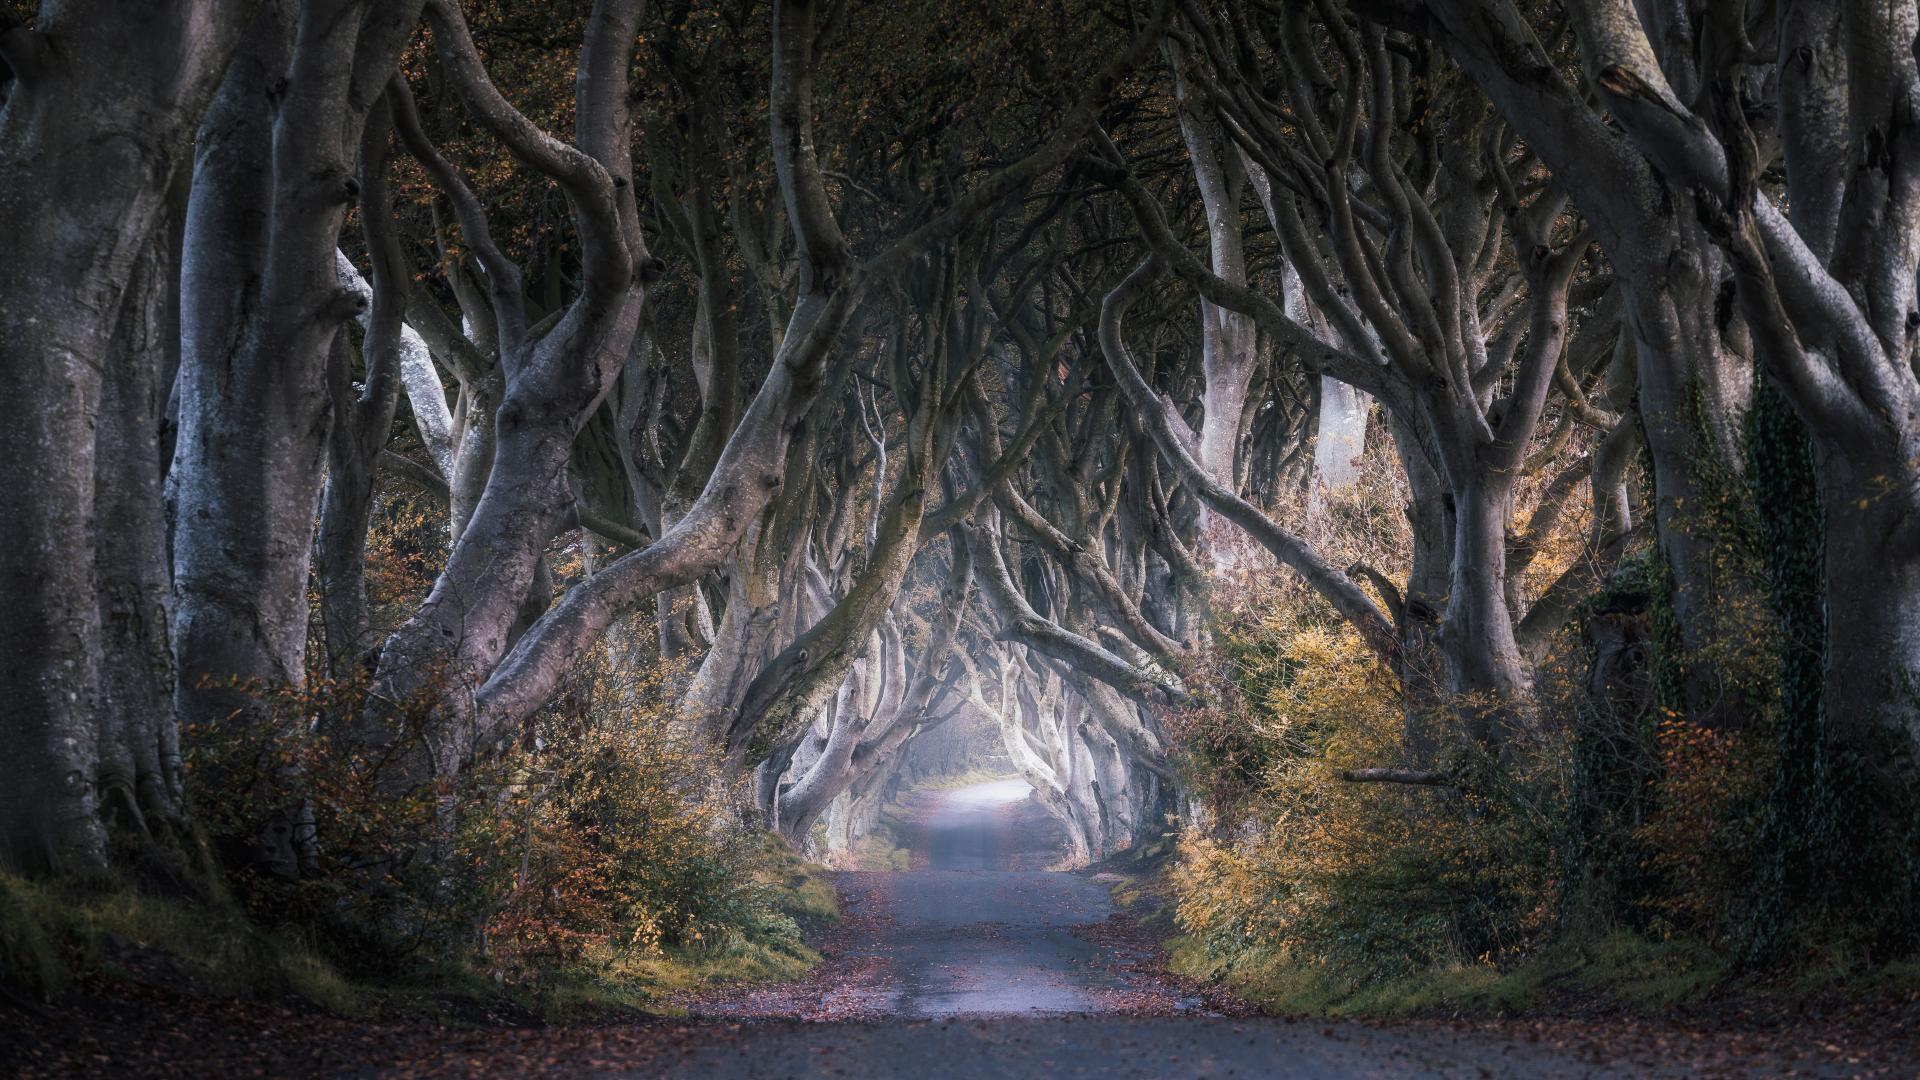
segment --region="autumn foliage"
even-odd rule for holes
[[[1256,569],[1215,574],[1209,655],[1194,668],[1200,704],[1171,718],[1184,774],[1202,811],[1183,820],[1174,880],[1178,924],[1207,971],[1248,967],[1322,973],[1353,987],[1440,971],[1507,971],[1559,943],[1624,933],[1655,941],[1679,938],[1729,949],[1742,933],[1772,763],[1766,723],[1720,728],[1660,703],[1641,646],[1624,662],[1601,647],[1601,626],[1630,636],[1647,631],[1646,597],[1602,594],[1585,602],[1539,669],[1538,702],[1496,754],[1481,747],[1459,722],[1473,710],[1426,676],[1415,654],[1404,671],[1390,671],[1351,629],[1301,585]],[[1392,475],[1375,467],[1356,492],[1298,509],[1318,542],[1349,560],[1400,567],[1414,558],[1405,524],[1379,508],[1404,504]],[[1566,550],[1540,551],[1527,582],[1531,599],[1572,555]],[[1425,775],[1422,783],[1353,782],[1353,771],[1386,767]],[[1610,683],[1604,700],[1593,693],[1610,662],[1635,669]],[[1642,558],[1611,588],[1633,593]],[[1763,637],[1743,646],[1764,658],[1772,644]]]

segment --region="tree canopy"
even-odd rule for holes
[[[384,799],[442,790],[513,755],[584,753],[579,718],[644,684],[715,772],[747,786],[756,821],[824,854],[870,830],[894,775],[945,724],[985,726],[1067,830],[1077,859],[1098,860],[1176,822],[1193,838],[1276,837],[1288,801],[1472,830],[1523,818],[1550,787],[1556,850],[1627,911],[1644,867],[1694,841],[1646,831],[1688,803],[1683,745],[1736,746],[1745,802],[1723,804],[1716,864],[1745,884],[1715,925],[1759,958],[1826,924],[1888,951],[1913,947],[1920,873],[1920,74],[1914,4],[1457,0],[1001,0],[958,6],[839,0],[188,0],[152,5],[46,0],[0,17],[0,581],[0,710],[12,750],[0,790],[0,863],[26,873],[102,872],[193,835],[213,792],[249,792],[214,844],[228,866],[292,881],[337,873],[319,767],[275,740],[318,736]],[[455,860],[458,811],[371,860]],[[272,758],[188,771],[194,746],[239,738]],[[1328,790],[1273,779],[1311,758]]]

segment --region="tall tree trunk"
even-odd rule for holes
[[[1440,635],[1451,673],[1451,692],[1459,697],[1455,708],[1466,720],[1475,739],[1483,746],[1504,747],[1517,711],[1530,699],[1532,686],[1529,667],[1515,639],[1513,614],[1505,602],[1507,521],[1511,500],[1509,485],[1488,477],[1478,477],[1454,496],[1456,533],[1450,597]]]
[[[137,417],[103,417],[103,410],[139,409],[158,374],[117,387],[110,402],[103,399],[102,372],[155,362],[158,352],[121,322],[129,283],[150,252],[173,176],[186,160],[186,138],[226,64],[250,6],[241,0],[142,5],[76,0],[47,11],[39,27],[0,31],[0,56],[13,77],[0,113],[0,234],[8,238],[8,257],[0,262],[0,453],[14,474],[0,489],[0,586],[8,605],[0,624],[0,730],[6,734],[11,762],[0,788],[0,863],[28,871],[102,869],[108,862],[105,829],[99,817],[103,703],[100,686],[102,598],[96,596],[96,531],[100,527],[96,438],[111,452],[138,433]],[[152,619],[149,563],[139,573],[107,583],[106,605],[122,631],[149,645],[153,627],[132,627],[133,619]],[[105,484],[111,502],[146,497],[139,478],[117,476]],[[142,704],[137,686],[107,704],[120,717]],[[108,743],[138,737],[117,720]],[[127,525],[151,529],[150,513]],[[143,301],[132,317],[144,321],[150,308]]]
[[[402,321],[408,270],[393,229],[385,179],[390,115],[388,105],[380,105],[368,125],[360,160],[361,220],[374,267],[369,285],[342,255],[336,254],[342,286],[358,293],[368,308],[361,352],[364,374],[360,390],[355,391],[345,335],[336,336],[327,372],[327,386],[335,420],[327,450],[327,475],[323,492],[316,555],[329,673],[342,680],[371,667],[374,647],[366,575],[366,551],[380,455],[390,436],[406,365],[405,350],[414,349],[413,364],[431,366],[419,337],[406,340]],[[423,387],[422,397],[439,398],[439,386]]]
[[[172,363],[168,355],[177,348],[177,285],[172,223],[157,235],[125,295],[98,418],[95,461],[96,525],[94,536],[101,632],[99,786],[105,809],[121,814],[139,832],[148,834],[178,823],[182,811],[179,731],[172,700],[174,668],[168,633],[171,581],[168,561],[166,507],[158,443]]]
[[[1920,778],[1920,526],[1920,503],[1911,492],[1887,492],[1884,474],[1870,464],[1871,473],[1830,453],[1821,454],[1828,620],[1825,720],[1829,755],[1848,755],[1862,782],[1882,797],[1913,810],[1915,778]],[[1920,446],[1910,446],[1908,454],[1920,454]]]
[[[179,446],[175,463],[175,648],[180,667],[177,698],[184,720],[215,722],[257,709],[256,684],[299,685],[304,681],[308,619],[308,572],[333,410],[328,388],[328,362],[337,336],[365,302],[340,283],[336,254],[340,225],[359,187],[354,175],[362,124],[392,71],[419,4],[371,4],[361,0],[307,0],[265,7],[234,62],[203,126],[186,238]]]
[[[1365,392],[1330,376],[1319,376],[1319,409],[1315,420],[1314,477],[1317,483],[1330,490],[1338,490],[1350,486],[1359,479],[1360,472],[1358,462],[1364,452],[1371,400]]]
[[[1649,251],[1637,239],[1632,253],[1610,251],[1625,284],[1635,338],[1638,408],[1653,474],[1655,539],[1672,581],[1667,595],[1677,639],[1657,643],[1668,689],[1689,714],[1712,725],[1739,725],[1754,705],[1739,691],[1730,692],[1727,660],[1749,634],[1732,616],[1759,609],[1756,583],[1738,572],[1736,522],[1746,511],[1738,433],[1750,402],[1752,362],[1729,348],[1726,308],[1724,261],[1695,224],[1671,222]],[[1674,249],[1676,231],[1684,246]]]
[[[1258,362],[1253,318],[1200,299],[1204,414],[1196,452],[1201,465],[1215,480],[1232,490],[1236,488],[1235,464],[1249,386]],[[1248,278],[1242,238],[1241,205],[1245,181],[1242,156],[1229,145],[1224,153],[1217,144],[1215,127],[1192,96],[1185,79],[1176,75],[1176,94],[1180,101],[1178,116],[1205,214],[1212,271],[1230,284],[1244,286]],[[1169,47],[1177,69],[1183,52],[1177,44]]]

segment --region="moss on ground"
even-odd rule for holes
[[[790,843],[770,832],[766,837],[761,863],[755,872],[755,880],[774,888],[778,908],[795,919],[833,921],[839,918],[838,896],[833,884],[818,865],[808,861]]]
[[[215,995],[269,998],[293,995],[328,1010],[355,1012],[360,995],[328,962],[297,941],[260,929],[227,904],[142,894],[129,888],[40,882],[0,874],[0,983],[16,994],[46,1000],[93,980],[156,980]]]

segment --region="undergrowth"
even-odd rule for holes
[[[567,1020],[624,1010],[672,1011],[674,995],[720,983],[793,979],[819,960],[803,942],[802,923],[837,918],[834,887],[790,846],[761,827],[742,782],[726,770],[715,747],[672,709],[672,668],[629,662],[618,669],[597,649],[576,670],[569,690],[510,743],[479,754],[456,777],[423,782],[401,771],[417,760],[405,738],[373,744],[364,736],[365,689],[315,678],[306,688],[259,691],[260,709],[246,721],[186,733],[193,849],[204,857],[176,861],[207,868],[86,883],[0,878],[0,986],[17,997],[45,1000],[122,979],[154,981],[187,992],[302,1001],[339,1013],[505,1014]]]
[[[31,1005],[134,982],[192,995],[290,1002],[332,1013],[360,1017],[426,1016],[457,1022],[509,1016],[553,1022],[599,1018],[624,1012],[674,1013],[676,995],[719,984],[794,980],[810,969],[819,959],[786,924],[744,929],[724,941],[670,946],[648,951],[600,949],[543,968],[538,979],[506,979],[485,954],[459,950],[419,950],[375,976],[360,975],[294,926],[269,927],[250,917],[232,899],[158,895],[124,882],[59,882],[0,875],[0,997]],[[838,919],[837,899],[830,880],[777,838],[769,837],[743,873],[763,889],[775,917],[788,923]]]
[[[1561,943],[1512,965],[1448,963],[1392,977],[1374,977],[1355,970],[1297,956],[1281,948],[1251,948],[1224,955],[1193,936],[1176,937],[1169,945],[1170,967],[1177,974],[1218,981],[1267,1010],[1282,1014],[1391,1017],[1446,1015],[1516,1015],[1570,1005],[1583,1008],[1598,1005],[1652,1013],[1699,1002],[1728,986],[1732,968],[1723,955],[1699,944],[1682,941],[1655,942],[1623,931],[1583,944]]]
[[[1388,671],[1345,622],[1299,583],[1280,575],[1222,575],[1213,585],[1209,653],[1191,668],[1198,704],[1168,719],[1183,779],[1201,809],[1181,823],[1177,856],[1163,873],[1172,968],[1179,974],[1220,981],[1274,1012],[1339,1015],[1508,1014],[1573,1006],[1652,1011],[1739,995],[1836,996],[1905,992],[1920,985],[1919,966],[1872,953],[1847,926],[1819,927],[1762,969],[1749,959],[1757,884],[1769,859],[1762,828],[1776,770],[1777,695],[1769,689],[1771,640],[1747,633],[1742,697],[1752,715],[1739,726],[1691,715],[1659,691],[1658,620],[1662,575],[1635,557],[1576,613],[1536,671],[1533,697],[1494,749],[1477,740],[1466,724],[1480,704],[1446,692],[1439,663],[1417,653]],[[1371,491],[1307,517],[1316,543],[1370,566],[1406,566],[1410,554],[1405,531],[1369,508],[1403,503],[1394,491]],[[1385,767],[1427,778],[1423,783],[1354,782],[1357,770]],[[1565,552],[1546,552],[1535,569],[1563,565]]]

